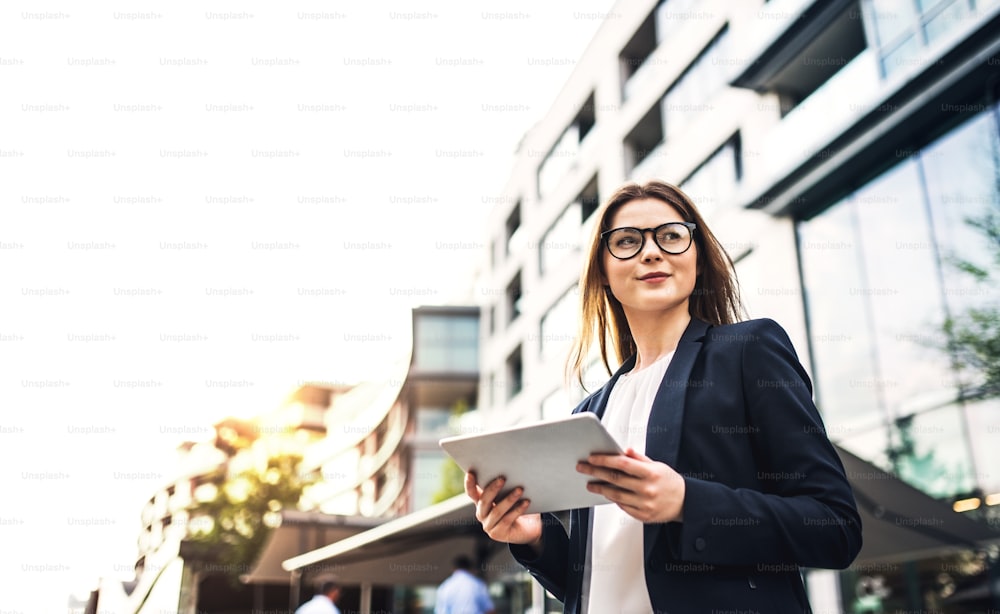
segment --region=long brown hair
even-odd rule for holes
[[[587,257],[580,281],[581,310],[580,329],[569,357],[568,370],[583,384],[583,370],[595,337],[605,368],[611,373],[608,357],[608,341],[612,344],[617,360],[621,362],[636,352],[636,346],[621,304],[603,283],[602,246],[601,233],[610,229],[610,220],[620,207],[635,200],[654,199],[662,201],[676,209],[686,222],[694,222],[698,227],[692,232],[697,252],[699,272],[689,303],[689,312],[692,317],[717,325],[734,323],[743,319],[745,312],[741,301],[733,261],[713,234],[690,198],[676,186],[660,181],[653,180],[644,184],[628,183],[618,189],[599,212],[599,221],[594,226]]]

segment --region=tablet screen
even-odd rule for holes
[[[554,511],[592,506],[609,502],[605,497],[587,491],[586,484],[594,478],[575,471],[576,464],[593,453],[622,453],[620,448],[594,413],[582,412],[559,419],[518,425],[482,434],[453,436],[438,442],[465,472],[474,471],[481,487],[501,475],[506,478],[505,493],[517,486],[524,487],[524,497],[532,500],[527,513]]]

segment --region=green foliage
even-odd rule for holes
[[[1000,302],[995,300],[987,304],[971,307],[946,319],[944,329],[948,339],[948,348],[957,366],[976,380],[972,390],[964,393],[966,397],[982,398],[1000,395]],[[1000,286],[996,273],[1000,268],[1000,213],[992,212],[980,218],[967,219],[967,223],[980,232],[987,241],[995,267],[986,269],[965,259],[952,259],[951,263],[962,273],[972,276],[980,286],[985,286],[984,294],[989,295],[996,292]]]
[[[1000,309],[994,308],[970,309],[956,318],[949,318],[945,323],[945,330],[949,337],[952,351],[959,366],[964,369],[971,370],[981,376],[981,384],[974,396],[989,397],[1000,395]]]
[[[432,497],[432,502],[437,503],[443,501],[460,494],[464,493],[464,472],[451,458],[447,458],[442,461],[442,484]]]
[[[206,564],[206,568],[221,572],[235,582],[239,582],[239,576],[248,572],[259,554],[271,529],[268,524],[282,509],[295,507],[306,487],[315,481],[315,476],[301,474],[299,470],[302,457],[296,454],[281,454],[268,458],[265,467],[253,468],[224,478],[212,499],[196,503],[189,511],[192,521],[188,539],[192,554]]]
[[[942,485],[948,483],[948,472],[935,457],[935,450],[931,448],[922,453],[918,452],[913,432],[913,415],[895,420],[895,430],[897,443],[888,449],[888,456],[896,474],[905,481],[934,496],[949,496],[952,492],[941,492]]]
[[[441,475],[442,479],[440,487],[432,496],[432,502],[437,503],[458,495],[464,493],[464,471],[449,457],[442,460]],[[453,430],[457,430],[457,424],[470,407],[464,400],[459,400],[452,407],[450,421],[453,426]]]

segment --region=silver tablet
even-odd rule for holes
[[[528,513],[564,510],[609,503],[604,497],[587,491],[586,484],[594,479],[575,470],[577,462],[586,459],[590,453],[622,453],[620,447],[594,413],[582,412],[558,419],[517,425],[503,429],[482,434],[454,436],[442,439],[439,444],[465,472],[474,471],[481,487],[502,475],[506,478],[505,493],[520,485],[524,488],[524,497],[531,500]]]

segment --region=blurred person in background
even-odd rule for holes
[[[495,614],[494,605],[489,595],[485,582],[472,573],[472,562],[470,558],[464,555],[458,555],[453,562],[454,571],[448,578],[439,585],[436,595],[434,614]]]
[[[341,590],[339,584],[332,580],[326,580],[320,584],[318,593],[310,600],[301,605],[298,609],[295,610],[295,614],[342,614],[336,605],[336,601],[339,599]]]

